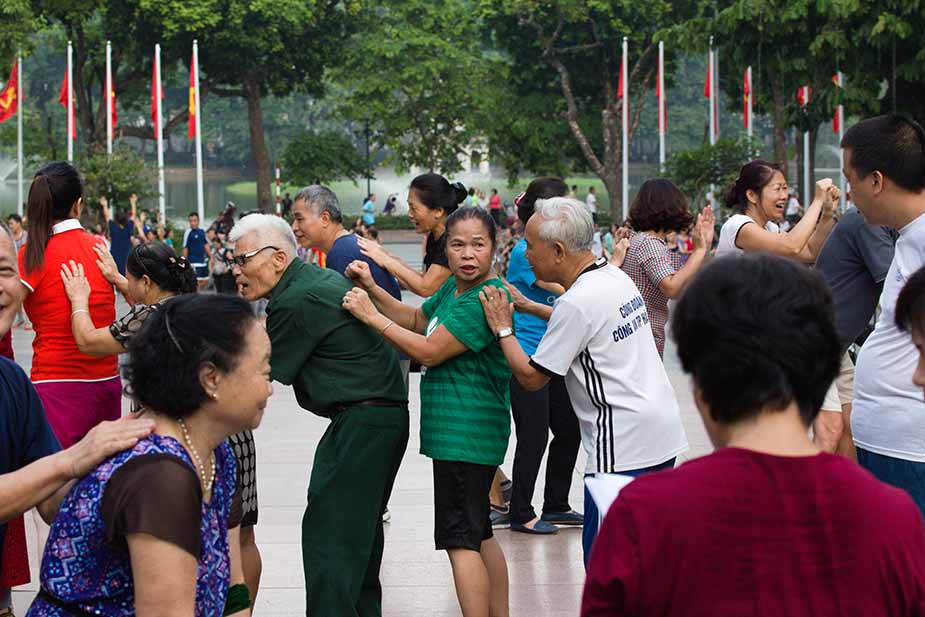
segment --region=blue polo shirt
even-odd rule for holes
[[[358,238],[354,233],[339,237],[333,244],[326,257],[326,267],[344,275],[348,265],[355,260],[360,260],[369,264],[371,273],[378,286],[384,289],[397,300],[401,301],[401,290],[397,279],[361,252],[358,242]]]
[[[185,233],[183,247],[188,249],[188,260],[192,265],[197,266],[206,265],[208,262],[205,249],[207,243],[206,232],[200,228],[195,229],[187,229]]]
[[[17,364],[0,356],[0,475],[16,471],[48,455],[58,452],[61,448],[46,418],[43,407],[38,395],[26,374]],[[3,523],[0,527],[0,560],[2,560],[3,546],[7,526]]]
[[[525,256],[527,243],[525,239],[521,239],[512,250],[509,261],[507,276],[507,280],[529,299],[541,304],[552,306],[559,296],[536,285],[536,278],[532,268]],[[514,312],[514,329],[516,338],[527,355],[532,356],[535,352],[547,328],[547,322],[533,315],[519,312]]]

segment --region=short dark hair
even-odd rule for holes
[[[193,293],[197,291],[196,275],[192,266],[185,257],[178,256],[174,249],[165,244],[158,242],[147,242],[133,247],[126,260],[126,271],[138,279],[146,275],[163,291],[170,292],[176,294]],[[149,229],[149,234],[154,231]]]
[[[681,191],[670,180],[660,178],[646,180],[640,187],[630,207],[628,224],[636,231],[683,231],[689,229],[695,220],[690,212],[687,199]]]
[[[198,212],[191,212],[188,214],[188,218],[196,217],[199,218]]]
[[[130,359],[125,368],[128,384],[126,392],[144,407],[176,419],[189,416],[205,403],[209,398],[200,381],[199,372],[205,364],[212,364],[220,371],[227,373],[235,369],[245,349],[245,339],[249,329],[257,320],[248,302],[239,297],[225,294],[186,294],[168,300],[150,315],[139,330],[129,341]]]
[[[466,198],[467,192],[465,187],[460,181],[452,184],[442,175],[431,172],[419,175],[413,179],[409,188],[414,191],[422,203],[430,210],[443,210],[445,216],[450,216]]]
[[[791,260],[765,254],[741,254],[721,257],[702,270],[683,293],[672,320],[672,333],[684,371],[691,375],[716,423],[733,423],[756,416],[764,409],[782,410],[793,402],[798,406],[803,423],[809,426],[818,413],[830,385],[838,373],[842,353],[834,322],[834,311],[830,292],[819,274]]]
[[[903,287],[897,299],[895,310],[895,323],[900,330],[906,332],[914,330],[925,335],[925,266],[916,271],[907,281]]]
[[[492,246],[496,246],[496,224],[492,216],[486,211],[480,208],[472,207],[464,207],[456,210],[447,218],[445,226],[447,235],[457,223],[467,220],[480,220],[485,227],[489,237]]]
[[[568,187],[562,178],[550,176],[536,178],[528,185],[527,189],[516,204],[517,208],[517,215],[522,224],[525,225],[534,213],[536,201],[540,199],[546,199],[566,196],[568,192]]]
[[[875,171],[879,171],[900,187],[910,192],[921,192],[925,187],[925,133],[920,125],[910,118],[897,114],[889,114],[866,119],[854,125],[846,132],[841,141],[841,148],[851,149],[850,166],[863,178]]]
[[[16,213],[11,213],[13,214],[8,215],[7,220],[8,221],[12,220],[17,222],[17,223],[21,224],[23,220],[21,216],[20,215]]]
[[[725,195],[725,204],[727,208],[740,212],[745,212],[749,204],[746,191],[751,190],[760,195],[761,191],[770,184],[775,174],[782,171],[779,165],[763,160],[758,159],[745,164],[740,170],[738,177],[734,183],[727,191]]]

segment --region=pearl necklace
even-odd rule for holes
[[[208,482],[205,482],[206,473],[201,458],[192,442],[191,438],[184,420],[179,418],[177,421],[183,434],[184,439],[190,450],[190,452],[199,469],[201,481],[204,482],[204,492],[208,492],[212,489],[216,475],[216,465],[214,455],[211,460],[211,474]]]

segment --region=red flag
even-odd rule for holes
[[[0,123],[4,122],[10,118],[17,112],[18,106],[18,91],[17,87],[18,81],[18,73],[17,62],[14,61],[13,67],[4,89],[0,94]]]
[[[797,89],[797,100],[800,106],[802,107],[806,106],[809,102],[811,97],[811,87],[807,86],[804,86]]]
[[[751,92],[751,86],[749,76],[749,71],[747,68],[744,75],[743,90],[743,112],[744,128],[748,130],[749,124],[751,110],[750,109],[749,100]]]
[[[619,72],[618,89],[617,96],[620,101],[626,97],[627,117],[629,117],[629,108],[628,87],[628,80],[625,74],[626,57],[621,56],[620,70]],[[621,109],[621,119],[622,117],[622,107]]]
[[[154,129],[155,138],[156,137],[160,128],[158,122],[158,109],[160,100],[164,98],[163,89],[161,88],[158,97],[157,78],[157,68],[155,63],[152,69],[151,105],[151,116]]]
[[[711,68],[709,60],[708,62],[705,84],[704,89],[704,98],[711,98],[712,77],[712,73]]]
[[[195,104],[195,78],[193,61],[191,60],[189,75],[188,117],[188,138],[192,141],[196,135],[196,115],[198,111]]]
[[[841,124],[841,116],[843,109],[841,105],[838,105],[835,110],[835,114],[832,121],[832,129],[835,134],[839,133]],[[832,80],[836,88],[841,88],[841,84],[839,82],[839,78],[838,74],[832,76]]]
[[[66,68],[64,77],[59,94],[59,101],[67,110],[68,106],[68,95],[69,91],[68,74]],[[71,128],[72,126],[71,136],[76,139],[76,119],[75,115],[76,107],[76,101],[73,101],[71,108]]]
[[[116,102],[116,95],[114,90],[114,86],[110,83],[110,95],[112,100],[111,107],[111,123],[114,131],[118,123],[118,118]]]
[[[665,102],[663,99],[662,85],[663,81],[663,67],[660,61],[658,68],[658,74],[656,86],[656,95],[658,103],[658,128],[660,133],[664,133],[667,132],[667,110]]]

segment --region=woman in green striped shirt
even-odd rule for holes
[[[358,285],[344,297],[344,306],[357,318],[380,331],[387,340],[427,368],[421,383],[421,452],[433,460],[435,508],[435,549],[447,550],[453,571],[457,593],[464,617],[487,615],[502,617],[508,616],[508,586],[507,567],[503,552],[491,533],[489,491],[496,468],[503,462],[510,433],[509,388],[510,371],[497,340],[486,323],[478,292],[486,285],[505,288],[492,269],[496,232],[494,221],[486,211],[464,207],[451,214],[446,223],[448,261],[452,277],[418,309],[402,304],[376,285],[365,262],[354,261],[346,272]]]

